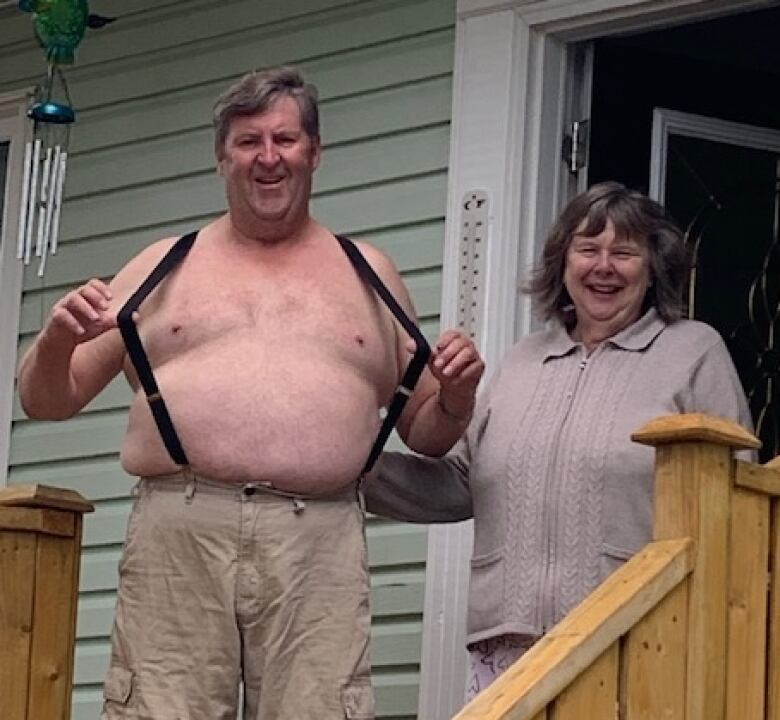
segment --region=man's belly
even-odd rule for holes
[[[380,426],[377,385],[348,365],[324,359],[291,358],[283,362],[248,357],[210,358],[205,362],[172,361],[155,373],[160,389],[189,462],[195,472],[214,479],[230,482],[268,481],[278,488],[312,494],[326,493],[343,487],[358,478]],[[122,465],[131,474],[145,476],[167,474],[176,468],[164,446],[142,392],[131,405],[128,429],[121,453]]]

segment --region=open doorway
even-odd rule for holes
[[[684,230],[694,258],[687,297],[689,315],[715,326],[727,342],[749,399],[756,430],[763,443],[763,462],[780,453],[780,253],[778,234],[780,219],[780,96],[772,90],[780,79],[780,7],[664,29],[594,41],[588,184],[613,178],[658,198]]]

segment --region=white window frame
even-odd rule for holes
[[[486,290],[481,316],[477,321],[479,345],[490,373],[511,345],[532,328],[530,304],[517,290],[519,279],[524,278],[552,221],[573,190],[569,177],[561,168],[560,145],[569,82],[567,49],[572,43],[768,7],[764,0],[458,0],[457,8],[453,100],[441,312],[442,327],[456,327],[458,315],[458,280],[461,203],[466,194],[475,190],[487,192],[489,208],[485,278]],[[428,720],[447,720],[462,706],[466,673],[465,618],[471,544],[469,524],[430,527],[423,632],[421,683],[418,717]]]
[[[0,239],[0,487],[7,486],[18,343],[19,321],[23,282],[23,265],[16,257],[16,251],[21,198],[23,149],[30,132],[30,124],[26,116],[30,92],[26,90],[19,92],[0,94],[0,142],[9,143],[6,173],[6,183],[2,209],[2,235]]]

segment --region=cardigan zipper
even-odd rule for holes
[[[555,559],[555,545],[553,538],[557,530],[557,522],[558,508],[553,505],[553,497],[560,489],[560,464],[559,445],[589,359],[587,355],[579,361],[577,372],[573,385],[567,393],[565,411],[556,431],[554,440],[551,446],[552,461],[548,467],[543,509],[544,547],[544,568],[540,584],[538,624],[543,635],[554,625],[555,610],[553,606],[555,579],[552,571]]]

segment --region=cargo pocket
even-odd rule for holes
[[[347,685],[342,688],[341,695],[342,706],[344,711],[344,716],[346,720],[374,720],[375,716],[374,701],[374,696],[370,681],[366,679],[364,680],[353,680]]]
[[[111,666],[108,671],[104,687],[104,698],[107,704],[113,703],[124,706],[128,706],[132,695],[133,677],[133,673],[129,670],[120,666]]]

